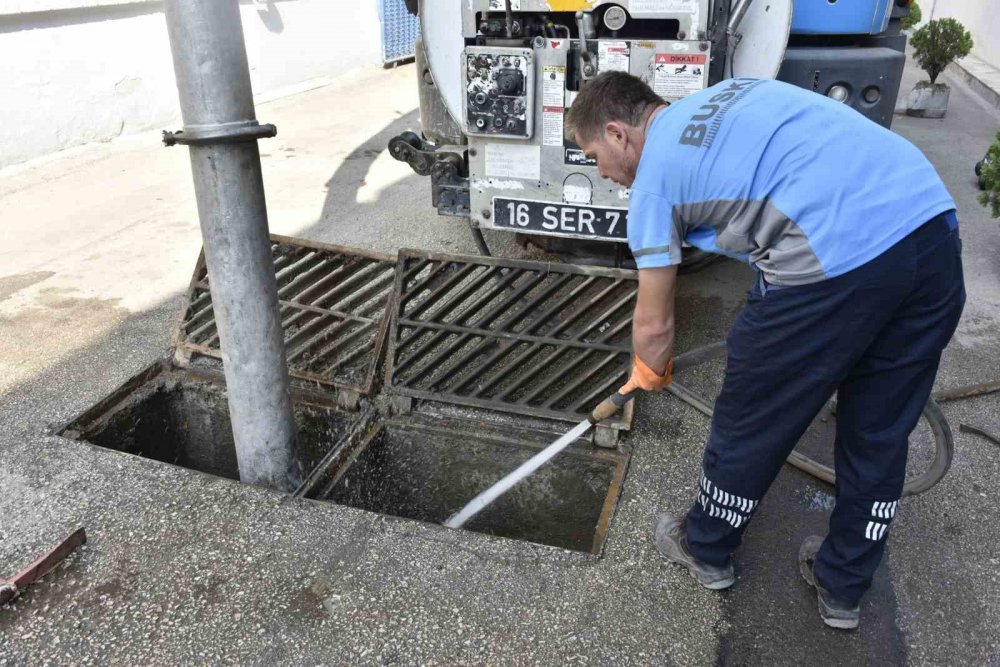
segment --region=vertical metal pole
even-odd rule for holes
[[[180,133],[164,134],[165,142],[188,144],[214,311],[219,332],[240,476],[243,482],[292,490],[300,476],[294,452],[295,431],[270,245],[265,200],[257,138],[274,135],[274,127],[257,124],[238,0],[166,0],[165,12],[184,127]]]

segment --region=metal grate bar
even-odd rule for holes
[[[487,282],[500,271],[490,270],[482,273],[451,298],[443,302],[438,312],[438,316],[444,316],[451,313],[466,297]],[[406,347],[422,333],[419,328],[415,328],[411,336],[401,341],[399,347],[401,349]],[[432,295],[436,303],[445,292],[435,291]],[[429,345],[433,346],[443,337],[438,335],[430,341]],[[413,320],[400,320],[405,324],[411,324]],[[418,308],[414,313],[418,313],[428,308]],[[406,363],[398,370],[403,370],[410,365]],[[411,360],[416,361],[419,357],[413,356]],[[439,325],[444,329],[449,325]]]
[[[206,289],[200,292],[196,298],[192,300],[188,312],[188,321],[190,325],[203,322],[206,317],[213,318],[213,312],[210,292]]]
[[[318,279],[307,283],[300,283],[295,285],[296,291],[290,289],[278,291],[282,297],[299,303],[314,304],[329,290],[334,289],[347,276],[351,276],[351,271],[357,265],[345,259],[333,266]],[[292,288],[291,283],[287,287]]]
[[[367,340],[363,340],[360,345],[358,345],[349,353],[341,355],[335,363],[322,370],[323,374],[330,374],[335,373],[341,368],[352,362],[366,353],[368,349],[369,344]],[[359,334],[361,333],[359,329]]]
[[[372,325],[376,320],[372,317],[365,317],[337,311],[327,311],[313,307],[303,308],[292,317],[288,319],[289,323],[296,323],[300,321],[310,313],[319,313],[320,317],[315,317],[303,324],[294,335],[286,340],[286,350],[288,350],[289,361],[293,361],[319,343],[349,328],[354,323],[360,323],[364,325]],[[318,330],[318,332],[314,334],[303,343],[302,341],[309,333]],[[334,325],[330,325],[331,318],[335,320],[343,320]]]
[[[340,247],[272,236],[272,257],[277,285],[289,372],[294,376],[367,394],[373,387],[376,369],[389,321],[389,305],[393,294],[395,263],[389,257]],[[181,346],[199,354],[221,357],[207,274],[202,258],[196,270],[181,328]]]
[[[274,259],[274,265],[277,278],[284,269],[298,261],[305,255],[313,251],[311,249],[303,246],[297,247],[290,247],[280,243],[272,243],[272,255]]]
[[[579,389],[583,385],[591,382],[613,364],[617,365],[617,354],[606,354],[604,358],[598,360],[583,374],[549,399],[549,400],[543,403],[543,407],[550,408],[558,404],[568,396]],[[581,356],[578,362],[582,361],[596,352],[588,352]],[[528,402],[533,399],[533,395],[524,402]]]
[[[364,281],[367,277],[376,267],[373,264],[358,270],[359,261],[347,261],[327,276],[304,289],[288,300],[295,302],[306,304],[328,309],[333,309],[337,307],[330,301],[334,301],[345,292],[349,292],[357,284]]]
[[[419,322],[407,319],[397,320],[400,327],[426,331],[444,332],[456,334],[470,333],[483,338],[516,341],[525,341],[555,346],[566,349],[593,349],[612,352],[622,351],[617,345],[612,345],[596,342],[591,343],[545,336],[537,336],[455,325],[427,322]],[[433,347],[432,343],[428,342],[423,347]]]
[[[357,340],[358,336],[368,331],[378,323],[374,322],[344,322],[336,327],[337,336],[327,336],[325,340],[330,341],[324,346],[312,351],[312,358],[314,363],[318,363],[346,345]]]
[[[337,258],[333,260],[320,256],[320,261],[316,263],[310,268],[297,275],[293,275],[292,279],[283,285],[279,286],[278,293],[279,298],[287,298],[294,299],[296,295],[295,291],[305,286],[312,285],[317,275],[322,275],[329,276],[332,271],[338,270],[343,266],[343,262],[342,258]]]
[[[564,382],[563,378],[563,374],[570,373],[576,369],[594,353],[594,350],[587,350],[577,355],[561,367],[561,373],[558,375],[553,375],[541,383],[537,384],[520,399],[520,403],[530,404],[539,400],[539,396],[548,395],[556,385]],[[541,402],[546,406],[551,400],[547,400],[543,399]]]
[[[344,319],[369,322],[376,318],[384,317],[385,303],[371,304],[368,299],[356,313],[352,313],[337,309],[328,308],[291,301],[284,301],[280,303],[295,312],[289,317],[283,320],[282,325],[286,331],[291,327],[296,325],[312,313],[323,315],[330,315]],[[313,318],[302,325],[294,335],[286,340],[286,350],[298,346],[303,337],[316,328],[322,322],[317,318]],[[366,294],[375,288],[383,294],[388,294],[391,284],[391,273],[388,280],[384,280],[365,290]],[[350,296],[333,305],[337,306],[346,306]],[[323,295],[314,302],[319,303],[325,299],[327,295]],[[337,331],[343,328],[339,327]]]
[[[568,349],[564,348],[536,367],[499,397],[506,398],[522,387],[530,380],[537,376],[539,372],[561,357]],[[576,321],[597,302],[612,292],[614,288],[618,287],[618,282],[603,289],[597,300],[592,300],[584,304],[571,315],[564,324],[557,328],[557,333]],[[598,326],[599,320],[593,322],[583,330],[582,337]],[[600,349],[599,344],[584,344],[585,347]],[[629,299],[634,299],[635,292],[630,292],[626,297],[626,304]],[[614,349],[609,346],[609,350]]]
[[[528,315],[531,311],[531,304],[537,303],[565,285],[571,277],[563,276],[559,281],[548,287],[542,294],[535,297],[520,311],[509,314],[497,327],[497,331],[508,332],[509,328]],[[482,354],[483,350],[473,349],[460,356],[440,371],[437,382],[449,379],[461,370],[466,369],[467,365],[476,357]],[[469,373],[470,378],[466,382],[470,382],[491,364],[491,360],[494,361],[506,353],[507,346],[497,343],[499,350],[491,355],[474,370]],[[522,289],[510,301],[519,298],[539,284],[544,278],[540,278],[530,283],[526,290]],[[460,341],[466,342],[468,338],[464,337]]]
[[[310,253],[306,254],[299,254],[299,258],[282,269],[276,272],[276,283],[280,292],[285,291],[290,287],[307,279],[318,270],[321,271],[329,259],[318,253]]]
[[[366,335],[370,336],[375,322],[357,325],[354,330],[334,338],[330,343],[316,351],[312,356],[312,362],[315,364],[320,364],[332,354],[346,345],[357,342],[360,337]],[[356,344],[351,349],[356,352],[358,348]],[[346,357],[342,360],[346,361]]]
[[[539,284],[545,277],[537,277],[533,280],[528,282],[480,317],[476,323],[476,330],[481,331],[500,315],[504,312],[525,293]],[[471,329],[440,351],[425,364],[425,370],[417,374],[413,379],[418,379],[428,372],[439,369],[441,361],[452,355],[476,335]],[[494,296],[523,275],[522,273],[511,271],[493,287],[489,297],[479,303],[488,303]],[[437,379],[433,382],[432,387],[438,385],[453,374],[438,373]],[[467,313],[461,317],[459,321],[469,319],[472,315]],[[447,336],[447,331],[443,331],[438,334],[438,338]]]
[[[337,309],[342,308],[356,296],[358,290],[363,288],[385,268],[374,264],[370,264],[355,271],[352,275],[318,298],[312,301],[311,304],[326,309]]]
[[[305,355],[313,351],[316,346],[339,334],[357,324],[357,320],[352,319],[340,321],[326,316],[317,316],[306,325],[302,327],[296,335],[286,341],[286,355],[289,363],[297,361]],[[305,334],[311,331],[317,331],[306,339]],[[362,322],[362,326],[370,325],[371,321]],[[332,326],[328,325],[331,320],[338,322]]]
[[[213,341],[217,338],[216,326],[216,322],[214,318],[214,311],[210,304],[209,309],[211,319],[206,320],[203,324],[193,331],[188,334],[188,338],[193,341],[200,341],[207,336],[211,339],[205,343]]]
[[[444,283],[432,291],[431,293],[425,300],[411,315],[415,317],[427,310],[435,304],[453,287],[458,284],[468,276],[476,271],[478,267],[474,265],[468,265],[463,267]],[[481,277],[479,282],[475,282],[464,291],[458,294],[463,296],[468,293],[469,289],[476,287],[482,282],[486,280],[486,277]],[[407,295],[406,302],[400,305],[402,310],[418,293],[414,292]],[[445,303],[453,303],[457,296]]]
[[[344,295],[340,300],[328,305],[321,306],[327,310],[336,310],[375,309],[380,314],[384,311],[386,295],[391,292],[394,281],[394,273],[383,268],[381,274],[369,279],[368,284],[351,294]],[[377,298],[381,301],[373,303]]]
[[[280,271],[276,271],[276,285],[279,292],[287,294],[286,288],[300,276],[304,275],[317,266],[323,264],[324,257],[315,253],[300,253]]]
[[[350,296],[344,298],[330,307],[326,307],[319,305],[333,295],[338,295],[343,293],[340,285],[336,285],[310,303],[305,301],[283,300],[281,304],[295,311],[289,318],[283,320],[282,327],[286,329],[297,324],[311,313],[337,316],[349,319],[357,319],[361,317],[361,313],[351,313],[341,310],[336,306],[343,306]],[[303,325],[294,336],[286,341],[286,347],[292,347],[298,344],[302,338],[317,327],[318,322],[315,318]],[[343,283],[353,285],[370,273],[371,266],[366,268],[360,277],[354,275]],[[333,273],[334,278],[342,276],[347,267],[343,266],[337,268]],[[391,273],[390,279],[379,286],[387,294],[391,284]],[[331,280],[325,276],[317,285],[321,284],[325,288],[330,286]],[[301,298],[303,294],[315,291],[313,286],[295,296]],[[379,310],[384,312],[384,303]],[[372,319],[365,316],[365,320]],[[381,312],[377,315],[381,317]]]
[[[546,358],[540,361],[535,361],[532,365],[530,370],[519,378],[502,393],[496,397],[501,400],[513,400],[510,397],[523,387],[527,385],[544,371],[548,369],[551,364],[561,359],[570,349],[566,347],[557,348]],[[527,357],[534,357],[536,354],[524,355]],[[546,348],[535,348],[537,352]]]
[[[513,371],[525,364],[539,353],[543,351],[545,347],[534,345],[509,363],[498,375],[494,375],[487,383],[493,385],[497,384]],[[583,314],[584,310],[578,310],[577,312],[565,320],[562,325],[556,328],[553,333],[558,334],[564,329],[570,326]],[[532,374],[530,378],[525,378],[511,387],[509,391],[499,398],[505,398],[537,374]],[[551,339],[539,339],[525,338],[536,343],[548,343],[559,342]],[[627,326],[631,324],[631,320],[627,320]],[[540,320],[539,325],[543,322],[546,320]],[[545,319],[550,315],[547,312]],[[620,326],[615,328],[620,331]],[[551,359],[548,361],[553,361],[556,359]],[[533,330],[538,327],[532,327]],[[586,329],[585,333],[590,331]]]
[[[523,334],[529,334],[544,324],[568,302],[593,282],[594,278],[586,278],[583,282],[562,298],[554,305],[537,317],[534,322],[526,328]],[[487,369],[501,359],[507,352],[507,348],[502,348],[483,362],[472,377],[456,387],[457,391],[463,391],[469,383],[473,381]],[[565,280],[552,287],[560,288],[577,276],[564,276]],[[516,363],[507,366],[508,371],[513,372],[516,368]],[[494,376],[493,381],[504,378],[505,374]],[[549,291],[543,297],[547,298],[552,295],[554,291]],[[521,315],[527,315],[529,309],[525,308]],[[473,395],[478,395],[479,391]]]
[[[547,417],[577,420],[615,388],[631,362],[631,312],[637,293],[636,272],[490,258],[468,257],[405,250],[400,252],[391,336],[392,348],[387,376],[393,391],[403,395]]]
[[[402,279],[406,284],[422,271],[426,267],[433,263],[429,258],[418,262],[415,262],[413,266],[406,270],[402,275]],[[429,274],[420,284],[411,289],[411,293],[420,289],[436,276],[448,265],[444,262],[436,262]]]

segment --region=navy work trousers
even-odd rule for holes
[[[838,398],[835,452],[836,500],[827,536],[817,557],[815,571],[819,584],[841,599],[856,603],[867,589],[884,552],[885,538],[903,488],[909,435],[915,427],[931,391],[941,354],[956,328],[965,300],[958,231],[953,212],[935,217],[874,260],[843,275],[810,285],[775,288],[758,281],[728,337],[725,381],[717,401],[703,463],[703,475],[695,503],[687,516],[686,532],[692,553],[705,563],[727,565],[757,505],[791,451],[820,409],[836,393]]]

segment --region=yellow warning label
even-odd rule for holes
[[[549,0],[548,3],[550,11],[576,11],[589,9],[593,7],[596,1],[597,0]]]

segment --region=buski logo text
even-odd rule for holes
[[[729,86],[722,91],[709,98],[708,103],[702,105],[682,132],[679,143],[683,145],[688,145],[707,148],[711,144],[724,116],[733,105],[762,80],[756,79],[736,79],[731,81]]]

